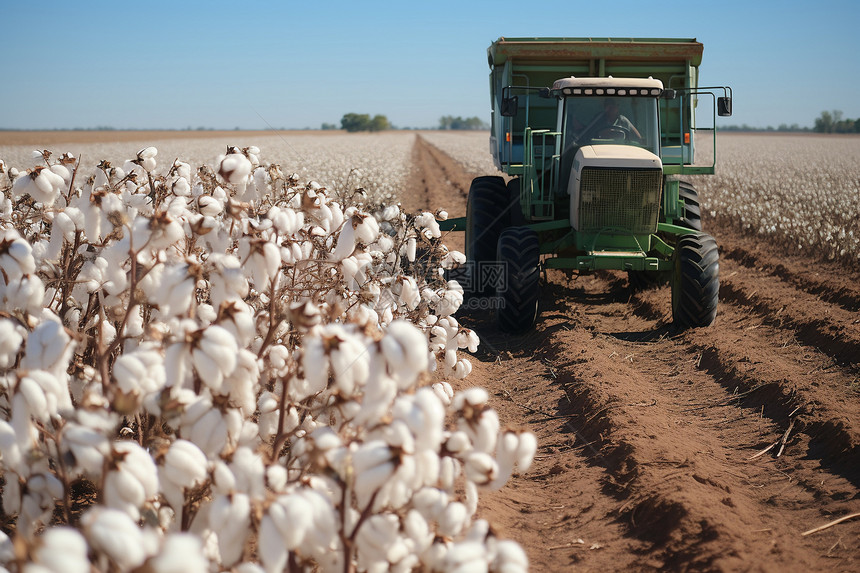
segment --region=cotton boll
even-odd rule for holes
[[[202,544],[199,537],[188,533],[172,533],[166,537],[158,554],[147,561],[147,569],[155,573],[208,573],[211,569]]]
[[[70,454],[75,468],[89,476],[96,477],[101,475],[105,457],[110,454],[110,444],[106,436],[99,430],[77,422],[68,422],[63,429],[60,443],[65,455]]]
[[[168,502],[179,513],[184,503],[184,489],[198,487],[208,476],[208,462],[205,454],[194,444],[188,440],[177,439],[170,447],[164,457],[163,464],[163,469],[160,473],[162,490]]]
[[[128,515],[121,511],[100,506],[95,506],[81,516],[81,522],[85,534],[89,541],[91,546],[96,552],[104,555],[122,571],[130,570],[141,565],[147,558],[147,554],[143,531]]]
[[[91,569],[88,557],[88,547],[86,541],[80,532],[70,527],[58,526],[46,529],[39,539],[39,545],[32,554],[33,562],[43,567],[50,573],[90,573]]]
[[[438,533],[451,538],[457,537],[466,526],[469,515],[466,507],[462,502],[455,501],[448,504],[439,519],[438,528]]]
[[[239,153],[231,153],[225,156],[220,156],[216,161],[217,167],[216,171],[223,179],[232,184],[237,184],[244,183],[250,174],[253,167],[252,163],[243,155]]]
[[[115,443],[113,447],[112,458],[117,468],[106,475],[103,495],[106,506],[122,510],[135,520],[140,520],[140,509],[145,502],[157,496],[159,483],[156,465],[148,453],[136,443],[127,441]]]
[[[380,346],[388,369],[400,388],[407,388],[413,384],[419,372],[426,371],[428,364],[427,340],[423,334],[411,324],[405,321],[399,320],[391,323],[386,330],[386,334],[380,342]]]
[[[212,325],[193,334],[194,341],[191,348],[192,363],[203,383],[215,393],[220,392],[224,377],[232,374],[236,367],[238,350],[235,338],[225,329],[216,325]]]
[[[33,274],[36,270],[36,265],[35,260],[32,254],[32,248],[28,242],[22,238],[16,231],[9,229],[0,234],[0,239],[2,239],[3,250],[0,250],[0,268],[2,268],[9,279],[19,278],[26,274]]]
[[[527,573],[529,564],[528,558],[525,552],[519,544],[513,541],[507,540],[497,540],[495,543],[495,554],[490,565],[491,570],[501,573]]]
[[[241,559],[246,539],[250,531],[250,518],[251,506],[249,496],[241,493],[216,496],[211,505],[209,512],[209,527],[217,534],[222,566],[229,567]]]
[[[499,468],[495,461],[488,453],[477,451],[469,454],[466,458],[464,468],[464,472],[467,479],[478,485],[489,485],[495,480],[499,472]]]
[[[15,362],[26,332],[24,328],[15,322],[5,318],[0,320],[0,370],[12,367]]]
[[[22,496],[18,520],[19,532],[29,538],[40,526],[48,524],[57,499],[61,499],[63,495],[63,485],[51,472],[32,474],[26,480],[26,493]]]

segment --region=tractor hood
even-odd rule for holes
[[[601,233],[608,231],[632,234],[649,234],[656,231],[659,204],[662,187],[662,162],[658,156],[643,148],[627,145],[602,144],[584,146],[577,151],[574,161],[567,191],[570,196],[570,221],[573,228],[579,231]]]
[[[650,169],[662,169],[662,163],[660,158],[652,152],[639,147],[628,145],[601,144],[584,146],[579,149],[574,160],[574,174],[579,172],[582,166],[597,167],[608,167]]]

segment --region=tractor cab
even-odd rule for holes
[[[557,151],[560,161],[556,193],[572,195],[577,173],[571,175],[574,165],[581,166],[591,157],[600,156],[606,166],[606,159],[615,156],[620,160],[634,158],[642,159],[652,167],[661,165],[660,159],[661,149],[657,99],[664,93],[662,82],[650,78],[646,79],[584,78],[571,77],[554,81],[550,94],[558,98],[558,116],[557,131],[560,135]],[[580,151],[587,146],[629,146],[639,150],[604,148]]]

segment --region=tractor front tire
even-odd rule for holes
[[[503,231],[498,239],[497,260],[502,263],[505,280],[504,287],[497,294],[497,321],[501,329],[515,333],[523,332],[533,328],[538,314],[539,283],[540,273],[540,248],[537,232],[527,227],[512,227]]]
[[[719,265],[717,244],[713,237],[705,233],[680,235],[675,253],[672,286],[672,303],[673,319],[675,326],[682,329],[708,326],[712,324],[716,316],[717,311],[719,284]]]
[[[495,259],[498,239],[503,230],[509,225],[509,214],[506,210],[508,199],[508,192],[504,179],[497,176],[482,176],[474,179],[471,184],[467,200],[467,208],[465,236],[465,246],[468,265],[467,272],[471,273],[466,286],[467,294],[479,296],[491,296],[494,291],[494,284],[486,284],[498,275],[491,269],[482,269],[483,265],[494,263]]]

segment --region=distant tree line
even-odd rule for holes
[[[478,117],[465,118],[450,116],[444,116],[440,118],[439,129],[444,130],[484,130],[489,129],[489,125]]]
[[[813,131],[820,133],[860,133],[860,119],[843,119],[843,112],[838,110],[831,111],[823,111],[814,123]]]
[[[813,127],[802,127],[795,123],[790,125],[786,124],[782,124],[776,128],[771,126],[765,127],[753,127],[746,124],[740,125],[733,125],[720,127],[720,131],[752,131],[759,132],[763,131],[790,132],[842,133],[860,133],[860,119],[847,119],[843,118],[843,112],[839,110],[823,111],[819,117],[815,119]]]
[[[372,132],[388,130],[392,128],[390,123],[386,116],[382,115],[376,115],[372,117],[368,114],[346,113],[341,120],[341,128],[348,132],[370,131]]]

